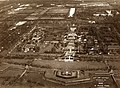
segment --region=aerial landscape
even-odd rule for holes
[[[0,0],[0,88],[120,88],[120,0]]]

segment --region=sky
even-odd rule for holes
[[[117,1],[117,2],[120,2],[120,0],[83,0],[83,1],[106,1],[109,2],[110,1],[111,2],[111,1]],[[9,0],[0,0],[0,1],[9,1]],[[73,1],[82,1],[82,0],[73,0]],[[64,1],[64,0],[61,0],[61,1]],[[31,2],[32,0],[30,0]],[[33,0],[34,2],[35,0]],[[59,2],[60,0],[58,0]],[[12,1],[12,0],[11,1]],[[16,0],[17,1],[17,0]],[[19,1],[19,0],[18,1]],[[28,0],[29,1],[29,0]],[[55,1],[55,0],[54,1]],[[57,1],[57,0],[56,1]]]

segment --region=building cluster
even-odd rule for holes
[[[41,85],[45,87],[51,82],[50,84],[55,86],[59,83],[60,88],[62,88],[60,84],[65,85],[65,87],[69,87],[74,84],[74,86],[78,85],[82,88],[117,88],[117,82],[119,82],[120,72],[119,66],[120,48],[120,25],[119,27],[120,21],[120,10],[117,9],[117,6],[115,9],[111,4],[104,2],[85,2],[80,0],[76,0],[73,4],[72,0],[65,3],[61,3],[55,4],[57,3],[56,0],[51,0],[55,2],[55,3],[49,1],[45,3],[45,1],[39,3],[35,3],[21,2],[11,3],[8,5],[0,7],[0,56],[2,63],[0,67],[0,82],[0,86],[6,85],[17,84],[26,85],[24,84],[30,83],[30,85],[34,84]]]

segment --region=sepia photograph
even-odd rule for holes
[[[0,0],[0,88],[120,88],[120,0]]]

